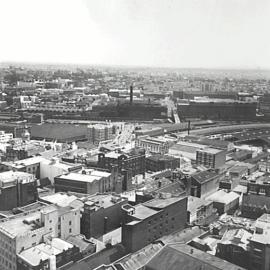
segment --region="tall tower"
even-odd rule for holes
[[[133,101],[133,84],[131,84],[130,87],[130,105],[132,105]]]

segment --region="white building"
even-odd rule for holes
[[[60,162],[58,158],[54,158],[52,159],[43,159],[40,163],[40,179],[48,178],[51,182],[53,185],[54,183],[54,179],[55,177],[69,172],[69,169],[73,168],[74,166],[66,163]]]
[[[17,270],[17,264],[16,255],[25,250],[45,241],[49,238],[54,237],[65,239],[71,235],[76,235],[80,233],[80,208],[74,208],[70,206],[66,207],[61,207],[54,205],[49,205],[40,210],[30,211],[27,213],[20,214],[0,221],[0,270]]]
[[[146,150],[146,153],[153,154],[164,154],[168,153],[169,149],[169,141],[164,138],[158,138],[147,136],[141,136],[136,139],[135,144],[136,147],[143,148]]]
[[[11,133],[5,133],[4,131],[0,131],[0,143],[6,143],[13,139],[13,134]]]

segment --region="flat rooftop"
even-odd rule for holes
[[[83,169],[78,172],[79,173],[86,172],[87,175],[89,175],[101,177],[107,177],[111,176],[111,173],[104,171],[97,170],[93,169]]]
[[[240,196],[236,193],[234,192],[230,192],[228,193],[222,190],[218,190],[218,191],[214,193],[208,197],[207,196],[207,200],[214,201],[214,202],[218,202],[226,204],[228,204],[233,201],[237,199],[239,199]]]
[[[0,174],[0,182],[7,183],[12,181],[17,180],[21,182],[26,182],[24,181],[30,182],[30,180],[33,181],[35,180],[32,174],[26,173],[27,172],[13,171],[6,171],[1,173]]]
[[[163,198],[159,198],[151,200],[143,204],[145,206],[152,208],[162,209],[168,206],[184,199],[186,197],[184,196],[178,196],[180,197]]]
[[[198,151],[205,152],[213,154],[215,154],[225,151],[223,150],[210,147],[207,147],[202,150],[200,149],[201,150],[196,150]]]
[[[40,218],[40,211],[35,211],[37,212],[29,213],[28,215],[24,215],[20,214],[21,215],[14,216],[7,220],[1,222],[0,225],[0,231],[1,231],[6,234],[13,238],[17,236],[22,235],[30,231],[36,230],[37,229],[41,227],[30,222],[33,221],[38,221]]]
[[[4,162],[0,163],[10,167],[18,169],[21,169],[25,167],[26,166],[34,165],[35,164],[39,163],[44,160],[46,160],[42,157],[40,156],[36,156],[34,157],[33,157],[21,160],[14,162]]]
[[[212,203],[213,202],[209,201],[196,197],[192,196],[188,196],[188,205],[187,210],[192,213],[198,209],[199,208],[203,206],[204,206],[208,205]]]
[[[142,220],[154,215],[158,213],[158,211],[152,209],[141,204],[140,204],[136,206],[135,207],[135,212],[132,216],[140,220]]]
[[[50,203],[55,204],[59,206],[65,207],[69,205],[74,201],[78,199],[77,197],[73,195],[69,195],[64,193],[57,193],[53,194],[42,197],[42,201],[43,200]]]
[[[65,174],[58,177],[59,179],[63,179],[75,181],[88,182],[90,183],[96,181],[100,180],[102,177],[100,176],[90,175],[78,173],[70,172],[72,173]]]
[[[108,152],[110,153],[106,153],[105,157],[116,159],[122,155],[122,154],[114,152]]]
[[[91,206],[97,210],[101,208],[108,208],[120,202],[127,201],[127,199],[117,196],[110,194],[100,194],[89,197],[88,198],[86,202],[85,200],[85,204]]]
[[[53,238],[50,244],[41,243],[41,244],[25,250],[20,253],[19,256],[21,258],[28,263],[33,266],[38,266],[40,263],[40,261],[44,261],[49,260],[50,256],[55,255],[55,256],[60,254],[65,250],[67,250],[73,247],[73,245],[61,239],[57,238]]]

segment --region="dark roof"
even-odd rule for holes
[[[252,155],[252,151],[248,150],[240,150],[236,152],[230,154],[229,156],[233,158],[232,159],[236,160],[243,159],[248,159],[246,158],[250,155]]]
[[[255,164],[260,161],[263,160],[265,160],[269,155],[269,153],[267,152],[263,152],[254,157],[246,160],[245,159],[245,163],[248,163]]]
[[[153,256],[159,252],[163,246],[163,243],[159,242],[157,242],[149,245],[134,253],[129,254],[114,263],[115,268],[119,269],[128,270],[137,270],[142,269],[142,268]]]
[[[52,124],[44,123],[46,124],[38,125],[33,125],[31,129],[31,137],[34,138],[53,140],[66,141],[71,141],[74,139],[72,138],[85,137],[86,139],[87,127],[82,125],[62,124]]]
[[[270,197],[262,195],[253,194],[249,193],[250,194],[243,194],[242,205],[245,206],[249,206],[251,207],[265,209],[263,208],[270,209]]]
[[[240,173],[244,171],[247,171],[248,169],[248,167],[239,165],[235,165],[237,166],[234,166],[231,168],[229,170],[230,173]]]
[[[80,252],[82,252],[86,250],[91,246],[91,247],[95,247],[95,244],[89,240],[88,240],[82,235],[71,235],[65,240],[68,242],[80,248]]]
[[[155,154],[157,155],[153,155],[146,158],[149,160],[156,161],[161,161],[165,160],[169,161],[178,159],[180,159],[169,155]]]
[[[189,135],[184,138],[185,140],[191,142],[205,145],[214,147],[215,148],[224,149],[222,150],[227,150],[228,146],[231,143],[229,142],[224,140],[210,139],[204,137],[196,136]]]
[[[240,270],[245,269],[240,267],[219,258],[194,248],[185,244],[175,243],[177,244],[170,244],[166,245],[163,249],[148,262],[145,269],[148,270],[192,270],[199,270],[203,269],[212,270]]]
[[[66,268],[64,269],[67,270],[92,270],[102,265],[109,265],[113,262],[119,259],[125,255],[126,255],[126,253],[124,247],[120,245],[116,245],[111,248],[109,248],[93,254],[88,257],[85,258]]]
[[[186,243],[190,241],[194,238],[206,232],[203,229],[198,226],[193,226],[195,227],[190,227],[186,228],[183,230],[177,231],[171,234],[164,236],[161,238],[160,239],[164,244],[175,243]]]
[[[227,149],[229,144],[230,144],[230,142],[222,140],[211,139],[205,138],[203,138],[198,141],[198,143],[200,143],[206,145],[215,147],[221,149]]]
[[[218,176],[218,174],[214,172],[210,171],[206,170],[208,171],[204,171],[197,173],[193,174],[192,177],[195,180],[200,183],[203,183],[209,181],[214,178]]]

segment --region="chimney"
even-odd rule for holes
[[[50,268],[48,269],[52,270],[56,270],[56,257],[57,256],[54,255],[50,256],[49,261],[49,266]]]
[[[108,221],[108,217],[104,217],[104,234],[108,233],[107,232],[107,227],[108,223],[107,225]]]
[[[131,83],[130,88],[130,105],[132,105],[133,101],[133,86]]]

